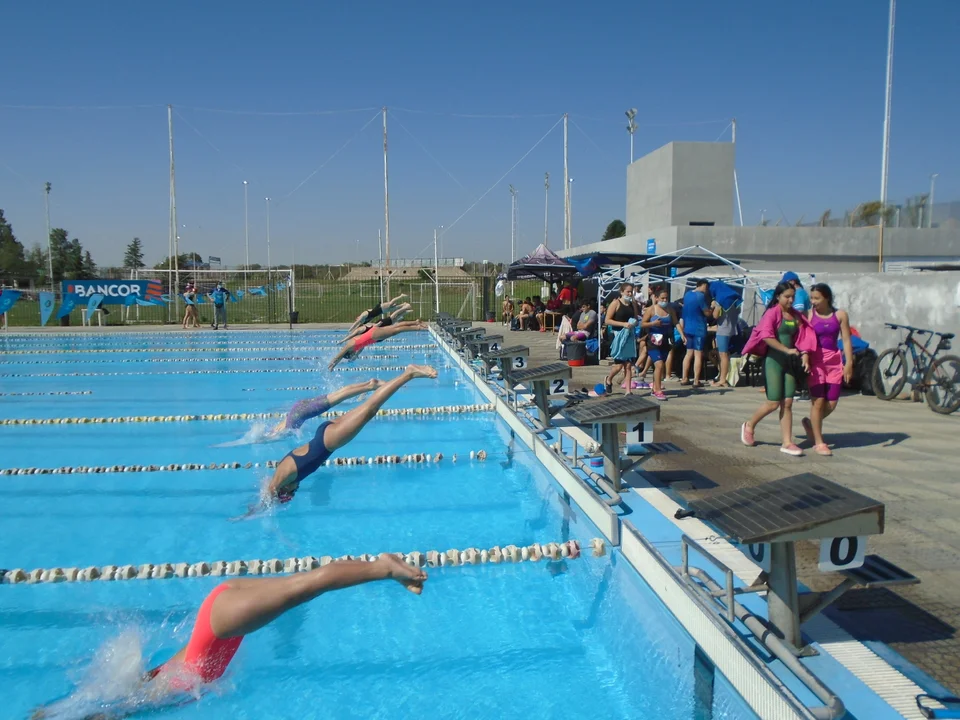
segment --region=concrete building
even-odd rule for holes
[[[736,226],[734,220],[735,196],[734,183],[735,145],[731,143],[672,142],[633,162],[627,169],[626,237],[588,244],[557,253],[564,257],[583,257],[597,253],[642,256],[651,256],[699,245],[758,270],[794,270],[798,272],[877,272],[880,258],[880,233],[878,227],[800,227]],[[883,234],[884,270],[905,270],[920,266],[960,265],[960,229],[949,225],[932,229],[886,228]]]

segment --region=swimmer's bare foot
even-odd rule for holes
[[[427,578],[427,574],[420,568],[409,565],[395,555],[385,553],[380,555],[377,562],[383,564],[386,578],[398,580],[409,591],[418,595],[422,593],[423,585]]]
[[[417,320],[416,322],[418,330],[419,329],[424,330],[428,328],[427,323],[422,320]]]
[[[383,381],[376,378],[371,379],[365,384],[369,391],[374,391],[383,385]]]
[[[417,365],[411,364],[406,367],[405,373],[413,378],[436,378],[438,373],[434,368],[426,365]]]

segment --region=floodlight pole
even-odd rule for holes
[[[891,106],[892,100],[893,62],[895,27],[895,16],[896,0],[890,0],[888,28],[888,48],[886,70],[885,112],[883,127],[883,140],[879,232],[878,265],[878,272],[883,272],[884,262],[884,231],[886,211],[888,180]]]
[[[638,126],[635,122],[635,118],[638,112],[636,108],[633,108],[625,112],[628,119],[628,123],[626,127],[630,137],[630,163],[634,163],[634,134]]]
[[[743,225],[743,217],[741,199],[738,181],[738,177],[735,162],[734,167],[734,180],[739,219],[741,228]],[[732,142],[734,146],[734,151],[736,155],[736,135],[737,123],[736,118],[733,118],[731,123],[732,131]]]

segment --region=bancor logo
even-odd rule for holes
[[[67,287],[67,292],[76,294],[79,298],[87,298],[95,294],[101,294],[106,297],[117,298],[124,298],[128,296],[133,296],[140,297],[142,286],[140,283],[126,283],[122,282],[100,283],[95,281],[85,284],[69,284]]]

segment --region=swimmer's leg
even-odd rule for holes
[[[306,421],[320,415],[345,400],[358,395],[375,390],[380,384],[379,380],[374,379],[361,383],[355,383],[314,398],[302,400],[295,403],[287,415],[284,425],[285,429],[297,429]]]
[[[415,594],[420,594],[427,576],[422,569],[408,565],[396,556],[384,554],[374,562],[354,560],[337,561],[309,572],[274,578],[240,578],[227,581],[228,588],[216,597],[211,607],[210,622],[214,635],[221,639],[246,635],[260,629],[287,611],[312,600],[324,593],[379,580],[395,579]]]
[[[347,414],[334,420],[326,427],[323,438],[324,445],[331,453],[342,447],[352,440],[369,421],[374,417],[384,404],[398,389],[411,380],[417,378],[435,378],[438,371],[428,366],[409,365],[402,374],[383,384],[359,406],[350,410]]]
[[[419,321],[404,321],[390,326],[374,328],[372,336],[375,342],[379,342],[403,332],[416,331],[427,329],[426,323]]]

